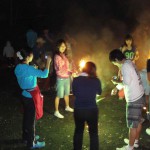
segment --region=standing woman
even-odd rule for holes
[[[120,48],[123,54],[125,55],[126,59],[128,59],[135,63],[135,61],[139,59],[139,53],[136,49],[135,45],[134,44],[133,37],[129,34],[127,34],[125,38],[125,40],[123,46]]]
[[[23,120],[23,124],[22,128],[23,132],[22,135],[23,141],[27,143],[27,147],[33,149],[37,148],[41,148],[45,146],[45,142],[38,142],[39,136],[35,136],[35,120],[37,120],[41,118],[43,114],[43,97],[41,94],[37,84],[37,77],[40,78],[47,78],[48,76],[51,59],[50,57],[47,58],[46,67],[44,71],[40,70],[29,65],[33,58],[33,54],[32,51],[23,49],[17,52],[17,56],[19,59],[20,63],[16,66],[15,71],[14,71],[19,85],[22,90],[22,100],[24,109]]]
[[[54,57],[54,66],[56,73],[57,77],[56,86],[57,94],[55,100],[55,110],[54,115],[59,118],[64,118],[64,117],[61,113],[60,115],[59,108],[58,110],[60,98],[64,98],[66,106],[65,109],[67,111],[71,112],[75,111],[73,109],[69,107],[69,102],[70,86],[70,77],[71,73],[69,65],[69,61],[67,57],[67,49],[66,42],[62,39],[61,39],[57,41],[56,48],[56,53]]]
[[[74,150],[81,150],[82,148],[83,134],[85,123],[87,123],[90,137],[90,150],[99,150],[98,130],[98,109],[96,103],[96,96],[97,94],[100,95],[102,91],[101,86],[101,81],[97,78],[96,71],[96,65],[92,62],[87,62],[84,67],[81,74],[78,77],[74,78],[72,86],[73,90],[73,93],[75,97],[74,116],[75,125],[74,140],[73,147],[74,145]]]

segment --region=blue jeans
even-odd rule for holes
[[[73,142],[74,150],[82,150],[83,134],[84,129],[85,125],[85,122],[87,122],[89,132],[90,140],[90,150],[99,150],[99,146],[98,131],[98,109],[96,108],[92,108],[90,109],[74,109],[74,116],[75,126],[74,137]]]

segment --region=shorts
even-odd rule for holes
[[[56,85],[57,97],[62,98],[65,96],[68,96],[70,93],[70,78],[64,78],[66,79],[61,78],[57,78]]]
[[[137,128],[139,124],[140,122],[141,124],[142,119],[141,121],[142,117],[142,111],[144,104],[144,96],[141,97],[141,98],[134,102],[128,102],[126,105],[126,117],[127,127],[130,128]]]

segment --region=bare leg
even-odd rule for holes
[[[149,95],[146,95],[146,108],[148,112],[149,110]]]
[[[59,102],[60,98],[56,96],[55,101],[55,111],[58,111]]]
[[[141,132],[142,126],[140,123],[138,126],[138,128],[130,128],[129,131],[129,145],[132,146],[134,145],[135,139],[138,140]]]
[[[136,138],[134,139],[138,140],[139,140],[139,139],[141,132],[142,128],[142,124],[140,122],[136,131]]]
[[[66,106],[67,107],[69,107],[69,96],[67,95],[65,95],[64,98]]]
[[[132,146],[133,146],[135,141],[136,135],[136,128],[129,128],[129,145]]]

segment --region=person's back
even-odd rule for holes
[[[96,94],[101,93],[100,89],[99,88],[100,82],[98,78],[92,78],[84,76],[78,76],[80,77],[76,77],[73,82],[73,92],[76,98],[75,99],[75,109],[76,107],[79,108],[91,108],[96,107]]]
[[[130,60],[126,60],[122,66],[122,69],[121,69],[123,76],[124,89],[125,93],[125,97],[127,102],[133,102],[135,101],[144,94],[144,90],[140,76],[137,69],[136,68],[135,64]]]
[[[83,135],[85,123],[87,123],[88,127],[89,127],[90,143],[90,150],[99,150],[98,130],[98,108],[96,105],[96,95],[98,94],[100,95],[102,91],[101,88],[101,83],[99,79],[97,78],[96,73],[96,65],[92,62],[87,62],[83,68],[81,74],[73,80],[72,89],[73,89],[73,93],[75,97],[74,115],[75,127],[74,137],[73,140],[74,150],[81,150],[82,148]]]

